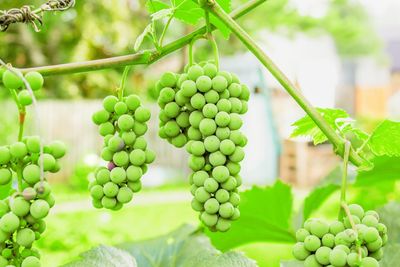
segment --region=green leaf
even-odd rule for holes
[[[231,30],[218,18],[211,14],[210,15],[210,22],[220,31],[224,38],[228,39],[231,32]],[[217,0],[217,3],[222,7],[225,12],[229,13],[231,10],[231,0]]]
[[[400,244],[398,243],[394,243],[396,244],[389,244],[385,246],[384,250],[384,254],[382,260],[380,260],[380,267],[390,267],[399,266],[397,265],[400,261]]]
[[[293,198],[290,186],[278,181],[272,186],[260,188],[255,186],[251,189],[241,193],[241,203],[240,207],[241,215],[240,219],[232,223],[231,229],[225,233],[212,232],[207,229],[206,233],[211,239],[212,243],[219,249],[223,251],[245,244],[255,242],[271,242],[290,243],[295,242],[294,234],[291,225],[292,204]]]
[[[204,10],[201,8],[196,4],[190,0],[183,0],[185,1],[180,0],[179,3],[178,3],[174,5],[179,7],[175,9],[175,17],[185,23],[192,25],[196,25],[203,16],[204,18]]]
[[[170,8],[170,6],[164,2],[159,0],[148,0],[146,4],[146,9],[147,7],[148,12],[152,14],[161,10],[164,9]]]
[[[385,120],[375,129],[371,136],[369,143],[368,143],[372,151],[377,155],[382,156],[382,155],[395,156],[400,157],[400,122],[397,122],[389,120]]]
[[[202,233],[198,231],[195,227],[189,225],[185,225],[166,235],[156,238],[144,241],[126,244],[119,246],[135,257],[140,267],[152,267],[156,266],[171,267],[184,267],[188,266],[209,267],[228,267],[232,266],[255,267],[256,265],[254,261],[247,258],[241,253],[237,252],[229,252],[224,254],[212,247],[209,239]]]
[[[303,214],[303,216],[304,220],[308,219],[312,213],[313,212],[317,210],[324,202],[325,200],[340,188],[341,187],[335,184],[330,184],[325,186],[316,188],[308,195],[304,201]]]
[[[83,253],[80,255],[81,259],[71,263],[64,265],[64,267],[96,267],[100,266],[105,267],[119,267],[123,266],[128,267],[134,267],[138,266],[135,259],[128,253],[122,250],[118,249],[114,247],[104,246],[103,245]]]
[[[172,8],[167,8],[158,11],[152,14],[151,13],[151,17],[153,21],[158,20],[164,19],[165,18],[169,18],[174,13],[174,9]]]
[[[153,27],[151,22],[149,25],[147,25],[143,32],[138,36],[135,42],[134,46],[134,50],[137,51],[138,51],[144,40],[144,39],[147,35],[152,33]]]
[[[340,131],[344,134],[352,133],[361,141],[365,141],[369,135],[363,131],[355,127],[350,123],[352,120],[347,112],[343,110],[339,109],[321,108],[317,108],[318,112],[321,114],[324,119],[334,130],[338,132]],[[309,115],[308,114],[291,125],[295,127],[294,128],[291,137],[306,136],[310,136],[313,140],[315,145],[325,142],[328,140],[326,136],[314,122]]]
[[[399,221],[400,215],[400,203],[396,202],[391,202],[377,210],[380,216],[380,221],[386,225],[388,229],[388,242],[391,243],[396,243],[400,244],[400,219]]]
[[[380,156],[381,157],[376,157],[371,160],[372,164],[375,165],[373,169],[363,171],[363,170],[359,171],[357,176],[355,185],[364,186],[362,185],[369,186],[373,186],[374,184],[378,184],[387,181],[396,181],[400,179],[400,157],[396,157]]]

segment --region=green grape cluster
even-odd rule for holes
[[[238,188],[242,183],[242,179],[239,174],[241,168],[240,163],[244,157],[243,147],[247,144],[247,138],[240,130],[243,123],[240,115],[246,113],[248,109],[247,103],[250,93],[248,88],[245,84],[241,84],[238,78],[235,74],[224,71],[219,71],[216,65],[211,62],[206,62],[185,67],[185,73],[179,74],[168,72],[164,73],[157,85],[160,91],[158,102],[161,109],[159,116],[159,136],[178,148],[186,146],[186,150],[190,153],[189,166],[193,172],[190,176],[191,192],[194,197],[191,204],[194,210],[200,212],[200,220],[213,231],[227,231],[231,226],[231,221],[236,220],[240,217],[239,205],[240,199]]]
[[[99,167],[95,172],[95,180],[91,183],[89,187],[93,205],[96,208],[105,208],[113,210],[120,210],[124,204],[132,201],[133,193],[140,191],[142,185],[140,180],[143,174],[147,172],[147,165],[151,163],[155,160],[155,153],[147,147],[147,143],[143,135],[145,134],[148,128],[146,123],[150,118],[151,114],[149,110],[141,105],[140,97],[134,95],[130,95],[120,100],[114,96],[108,96],[103,99],[103,109],[94,113],[92,118],[94,123],[99,126],[99,132],[104,138],[104,146],[101,153],[101,158],[108,163],[107,167]]]
[[[22,191],[18,191],[12,190],[9,197],[0,201],[0,266],[7,266],[36,267],[40,266],[40,256],[38,251],[33,246],[34,241],[39,239],[46,228],[46,224],[44,220],[55,203],[50,186],[45,178],[41,179],[41,173],[40,164],[43,163],[43,172],[57,173],[60,169],[58,160],[64,156],[66,151],[64,144],[58,141],[43,146],[43,155],[40,156],[41,139],[36,136],[32,136],[23,138],[22,142],[17,142],[11,145],[0,147],[0,184],[5,185],[11,182],[14,176],[18,178]]]
[[[370,210],[365,212],[362,207],[356,204],[348,205],[355,227],[354,231],[348,217],[344,217],[343,221],[335,221],[329,224],[319,219],[311,218],[304,223],[303,227],[296,232],[296,236],[297,242],[293,248],[293,254],[296,259],[304,261],[304,267],[313,267],[328,266],[341,267],[345,266],[354,267],[358,266],[363,267],[379,267],[379,261],[383,256],[383,247],[387,242],[388,237],[386,226],[379,222],[379,216],[377,212]]]
[[[33,100],[28,90],[23,88],[25,85],[22,79],[17,75],[14,72],[20,72],[15,69],[14,71],[6,70],[3,69],[3,71],[0,71],[0,78],[6,88],[11,90],[15,90],[17,94],[17,98],[20,104],[24,106],[28,106],[32,104]],[[24,77],[31,87],[32,91],[38,91],[43,87],[44,81],[43,77],[40,73],[36,72],[28,72]]]

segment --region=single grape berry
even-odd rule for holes
[[[28,72],[25,76],[25,78],[29,84],[32,90],[35,91],[40,90],[43,86],[44,82],[44,78],[43,77],[40,73],[36,72]]]
[[[8,70],[5,71],[2,76],[2,80],[5,87],[9,89],[13,89],[15,90],[21,88],[23,85],[23,81],[20,77],[20,75],[22,75],[19,70],[13,69],[12,71]]]

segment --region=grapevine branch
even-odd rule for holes
[[[323,118],[321,115],[302,94],[296,87],[265,53],[257,44],[246,31],[237,24],[221,7],[218,3],[213,0],[208,0],[207,4],[207,8],[225,24],[259,60],[271,73],[300,106],[312,119],[334,146],[337,153],[343,157],[344,153],[345,142]],[[363,165],[364,161],[355,151],[352,147],[349,153],[349,158],[352,163],[357,166]]]
[[[20,23],[31,23],[35,31],[40,31],[39,26],[43,25],[42,18],[43,12],[48,11],[64,11],[75,5],[75,0],[49,0],[38,8],[32,11],[30,6],[26,5],[20,8],[13,8],[8,10],[0,11],[0,31],[6,31],[11,24]]]
[[[164,46],[158,51],[155,49],[139,52],[134,54],[114,57],[89,61],[46,66],[30,68],[23,68],[19,70],[25,73],[31,71],[35,71],[39,72],[44,76],[77,73],[120,67],[124,67],[128,65],[141,65],[152,64],[165,56],[182,48],[190,43],[195,38],[200,35],[204,35],[206,32],[206,26],[199,29]],[[237,19],[245,15],[266,1],[267,0],[251,0],[236,9],[230,13],[233,19]],[[215,30],[214,26],[211,30]]]

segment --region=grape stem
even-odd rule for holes
[[[20,104],[20,103],[17,96],[16,90],[10,89],[9,90],[14,101],[16,103],[19,114],[19,128],[18,137],[18,141],[22,141],[24,131],[24,127],[26,114],[26,110],[24,106]]]
[[[341,201],[341,207],[345,213],[347,217],[348,218],[352,228],[357,234],[357,241],[359,241],[358,236],[358,232],[355,224],[351,213],[347,204],[345,201]],[[361,260],[362,256],[362,250],[361,252],[360,242],[356,242],[356,245],[358,252],[359,259]]]
[[[131,68],[131,66],[126,66],[124,69],[124,71],[122,77],[120,86],[117,91],[118,93],[118,97],[120,101],[123,99],[125,87],[127,77]]]
[[[22,181],[23,177],[22,172],[22,167],[23,166],[19,165],[17,167],[16,165],[16,170],[18,182],[18,191],[21,192],[23,191],[23,186]]]
[[[351,146],[351,144],[350,142],[346,140],[345,144],[345,148],[343,160],[342,175],[341,191],[340,202],[342,203],[346,203],[347,180],[348,168],[349,154]],[[340,209],[338,219],[341,220],[343,219],[343,209]]]

